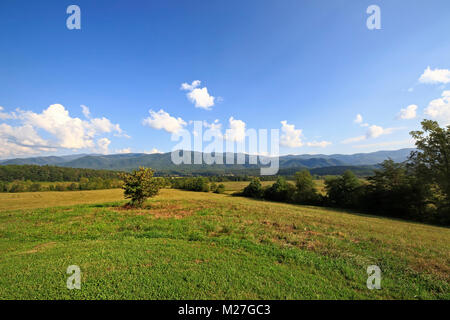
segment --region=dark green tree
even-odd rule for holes
[[[421,121],[422,130],[414,131],[410,133],[415,140],[417,150],[411,153],[410,159],[410,165],[415,172],[421,183],[429,185],[435,195],[434,200],[440,212],[441,218],[447,222],[450,222],[450,125],[441,129],[436,121],[428,120]]]
[[[329,178],[325,182],[325,189],[327,193],[327,197],[330,204],[342,207],[351,208],[355,208],[359,206],[358,200],[361,199],[362,185],[359,179],[350,170],[346,170],[342,176]]]
[[[308,204],[312,204],[317,202],[319,198],[313,179],[309,171],[307,169],[295,173],[295,180],[296,190],[293,198],[295,202],[300,203]]]
[[[263,194],[263,189],[259,177],[258,179],[257,177],[252,179],[248,186],[245,187],[243,191],[243,195],[247,197],[256,198],[262,198]]]
[[[153,177],[154,173],[153,169],[141,167],[137,170],[135,170],[129,174],[121,174],[124,183],[122,187],[124,190],[124,194],[125,198],[131,199],[130,205],[134,207],[141,207],[147,198],[155,196],[159,191],[161,187],[161,180]]]

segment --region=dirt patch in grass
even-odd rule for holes
[[[27,251],[21,252],[18,254],[30,254],[44,251],[47,249],[54,247],[56,244],[56,242],[47,242],[49,243],[45,243],[37,245],[32,249]]]

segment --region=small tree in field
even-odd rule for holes
[[[141,207],[147,198],[155,196],[159,191],[162,186],[160,179],[153,177],[155,171],[149,168],[140,167],[139,170],[135,170],[130,174],[122,174],[121,177],[123,179],[124,183],[122,187],[124,190],[124,194],[125,198],[131,199],[130,205],[134,207]]]

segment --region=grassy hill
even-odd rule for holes
[[[120,190],[46,193],[0,194],[0,299],[43,299],[208,299],[355,299],[449,299],[450,251],[450,230],[444,228],[323,208],[260,201],[224,195],[173,190],[162,190],[161,194],[148,202],[145,209],[125,210],[120,207],[123,202]],[[80,265],[82,272],[81,290],[67,290],[66,285],[68,265]],[[366,267],[377,264],[382,270],[381,290],[368,290]],[[28,203],[18,211],[13,204]]]

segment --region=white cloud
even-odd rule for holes
[[[373,125],[369,127],[366,133],[366,137],[369,138],[375,138],[383,134],[384,130],[381,126]]]
[[[22,155],[37,154],[44,152],[56,151],[59,149],[82,149],[87,148],[97,152],[100,149],[103,153],[110,143],[109,139],[101,138],[94,143],[95,137],[106,133],[115,132],[122,133],[121,127],[117,124],[113,124],[108,118],[90,118],[87,120],[71,117],[68,111],[61,104],[54,104],[39,113],[17,109],[17,113],[9,113],[8,119],[14,119],[19,121],[21,125],[15,126],[11,126],[7,124],[1,124],[0,133],[0,157],[18,156]],[[38,130],[46,131],[48,141],[40,137]]]
[[[187,94],[188,99],[193,103],[194,103],[196,108],[202,108],[209,111],[214,104],[215,97],[211,96],[208,92],[207,87],[198,88],[202,81],[196,80],[191,83],[193,84],[183,83],[181,86],[181,90],[189,91]]]
[[[87,118],[90,118],[90,111],[88,107],[84,105],[81,105],[83,115]]]
[[[394,146],[398,147],[400,146],[403,148],[410,147],[414,147],[414,140],[412,139],[407,139],[409,140],[392,141],[382,142],[369,144],[355,145],[351,147],[356,148],[374,148],[385,147]]]
[[[131,148],[124,148],[122,149],[117,149],[116,148],[115,153],[122,154],[131,153]]]
[[[53,151],[54,149],[46,140],[42,139],[31,125],[16,126],[14,127],[4,123],[0,124],[0,157],[18,155],[36,154],[45,151]]]
[[[159,154],[164,153],[156,148],[154,148],[149,151],[144,151],[144,153],[149,154]]]
[[[183,83],[182,84],[180,89],[183,90],[191,91],[193,90],[201,84],[201,81],[199,80],[195,80],[191,83],[193,84]]]
[[[241,120],[235,119],[231,116],[229,119],[229,129],[226,130],[226,133],[224,137],[227,140],[236,141],[240,142],[245,140],[246,124],[245,122]]]
[[[310,147],[319,147],[324,148],[332,144],[331,142],[327,141],[322,141],[316,142],[318,141],[315,141],[311,142],[307,142],[306,145]]]
[[[398,116],[398,118],[403,119],[414,119],[417,115],[416,111],[417,111],[418,106],[416,105],[410,105],[405,108],[400,110],[400,112]]]
[[[207,128],[211,129],[212,130],[220,130],[222,125],[221,124],[218,119],[215,119],[214,122],[210,123],[206,122],[208,121],[203,121],[203,125]]]
[[[17,116],[14,112],[8,113],[7,112],[3,112],[4,109],[1,105],[0,108],[0,120],[15,119],[17,118]]]
[[[438,121],[442,125],[446,126],[450,124],[450,90],[447,90],[442,93],[442,97],[431,101],[425,110],[425,114],[431,118]]]
[[[283,146],[291,148],[295,148],[303,146],[302,137],[302,130],[300,129],[295,129],[295,125],[288,124],[286,120],[282,121],[281,120],[282,127],[281,129],[283,133],[281,136],[280,143]]]
[[[341,142],[341,143],[346,144],[352,143],[354,142],[358,142],[366,139],[366,136],[362,135],[364,136],[359,136],[346,139],[342,141]]]
[[[37,129],[42,129],[53,135],[56,138],[58,147],[72,149],[91,148],[95,147],[93,139],[96,135],[104,133],[116,132],[121,133],[122,131],[119,125],[111,123],[109,119],[105,118],[95,118],[89,119],[89,121],[71,117],[68,111],[61,104],[55,104],[50,106],[41,113],[35,113],[31,111],[21,111],[19,116],[21,120]]]
[[[358,124],[362,127],[368,127],[365,135],[358,136],[349,138],[346,139],[341,141],[341,143],[346,144],[357,142],[372,138],[376,138],[382,135],[385,135],[390,134],[396,130],[401,129],[403,128],[384,128],[380,126],[374,125],[370,125],[367,123],[363,123],[363,118],[361,114],[357,114],[356,119],[355,117],[354,122]],[[409,105],[408,109],[409,113],[408,115],[410,116],[412,111]],[[415,114],[415,109],[414,112]]]
[[[390,134],[397,130],[401,129],[403,128],[384,128],[380,126],[374,125],[372,125],[368,127],[368,128],[365,135],[363,135],[346,139],[342,141],[341,142],[341,143],[346,144],[357,142],[372,138],[376,138],[381,136]]]
[[[108,149],[111,142],[108,138],[102,138],[97,140],[98,152],[103,153],[101,154],[106,154],[108,153]]]
[[[366,123],[363,123],[363,118],[361,114],[357,114],[357,115],[354,120],[354,123],[356,123],[360,125],[362,127],[366,127],[370,125]]]
[[[448,69],[435,69],[433,70],[428,66],[420,77],[419,82],[423,83],[436,84],[441,83],[445,84],[450,83],[450,70]]]
[[[162,129],[170,133],[176,133],[186,125],[185,121],[179,117],[177,118],[170,116],[170,114],[166,112],[161,108],[158,112],[152,111],[154,110],[149,110],[150,116],[143,120],[143,124],[159,130]]]
[[[376,138],[382,135],[385,135],[390,134],[399,128],[384,128],[380,126],[374,125],[373,125],[369,127],[366,133],[366,138]]]

